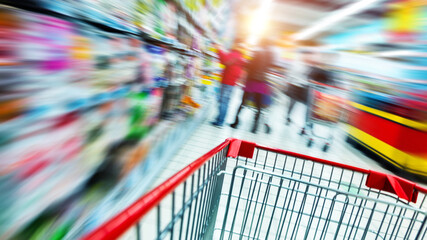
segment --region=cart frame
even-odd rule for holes
[[[268,239],[274,235],[279,239],[300,239],[301,235],[314,239],[342,238],[375,236],[379,239],[425,239],[427,232],[427,189],[407,180],[394,176],[292,152],[263,146],[250,142],[230,138],[190,164],[105,223],[83,236],[82,239],[116,239],[125,234],[134,234],[137,240],[147,237],[154,239],[231,239],[235,236],[246,239]],[[316,231],[312,230],[317,223]],[[146,228],[142,224],[148,224]]]

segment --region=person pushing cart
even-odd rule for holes
[[[346,92],[336,86],[337,84],[335,77],[331,71],[327,69],[327,65],[332,63],[334,57],[332,53],[319,53],[315,54],[307,51],[302,51],[302,59],[305,63],[307,67],[297,69],[298,74],[294,74],[290,76],[294,81],[289,86],[286,93],[290,97],[290,101],[287,118],[287,125],[292,122],[290,116],[297,101],[306,105],[307,109],[305,118],[305,122],[299,134],[308,137],[307,146],[312,147],[315,138],[320,138],[325,141],[322,150],[327,151],[333,139],[333,131],[330,131],[330,136],[322,136],[316,133],[313,128],[315,124],[323,125],[332,128],[339,121],[342,111],[342,103]]]

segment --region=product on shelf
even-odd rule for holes
[[[347,130],[349,138],[375,154],[385,162],[399,169],[412,174],[425,177],[427,173],[424,169],[427,163],[425,143],[427,138],[427,106],[420,96],[427,85],[425,78],[425,70],[418,66],[425,58],[402,62],[406,58],[390,59],[379,57],[372,53],[370,55],[350,53],[342,53],[338,65],[337,71],[348,84],[351,92],[351,99],[348,103],[348,125]]]
[[[97,1],[83,0],[75,1],[72,3],[75,10],[75,15],[87,20],[102,24],[106,26],[114,29],[127,31],[132,33],[137,32],[137,27],[133,24],[134,20],[134,12],[137,5],[136,0],[121,1],[117,0],[103,0]]]
[[[155,9],[155,13],[157,17],[155,23],[156,27],[155,29],[157,33],[161,36],[172,39],[176,39],[177,31],[177,19],[176,6],[174,2],[173,1],[157,0],[156,2]]]
[[[134,22],[137,27],[143,31],[151,34],[154,33],[154,27],[156,19],[154,14],[153,12],[154,4],[155,0],[138,0],[136,4],[136,10],[134,14]]]
[[[2,105],[0,130],[4,136],[0,156],[8,161],[3,161],[0,167],[1,186],[12,186],[0,203],[8,211],[2,211],[0,218],[1,223],[0,236],[11,236],[29,221],[50,205],[68,197],[87,180],[104,160],[109,146],[126,136],[128,114],[124,100],[126,90],[123,85],[136,80],[140,59],[135,50],[139,44],[131,44],[132,40],[127,36],[108,34],[81,23],[76,24],[68,21],[40,14],[8,8],[1,8],[0,26],[2,33],[10,36],[1,39],[0,46],[8,50],[0,57],[3,64],[9,67],[2,73],[11,76],[2,85]],[[108,57],[107,61],[99,61],[100,55]],[[16,19],[15,23],[9,23],[9,19]]]
[[[146,45],[147,51],[150,55],[150,65],[151,73],[153,80],[154,84],[157,86],[163,86],[167,81],[164,74],[166,70],[167,62],[166,53],[167,55],[167,50],[164,48],[152,45]]]

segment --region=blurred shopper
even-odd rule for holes
[[[296,103],[298,102],[306,104],[308,96],[308,83],[307,74],[309,71],[309,66],[311,59],[311,54],[306,51],[302,51],[297,54],[296,60],[295,59],[291,68],[288,75],[288,87],[286,93],[289,98],[289,104],[287,114],[286,125],[288,125],[292,122],[291,118],[291,114],[293,110]]]
[[[222,73],[221,87],[219,96],[218,97],[219,112],[217,118],[212,124],[216,126],[222,126],[224,122],[226,116],[231,95],[234,87],[241,76],[243,71],[244,60],[243,55],[241,51],[241,47],[240,41],[236,41],[232,48],[230,52],[227,53],[223,51],[217,46],[219,58],[220,61],[225,67]]]
[[[331,71],[326,67],[333,62],[334,56],[330,53],[317,53],[317,54],[306,51],[302,51],[301,56],[302,62],[298,59],[294,65],[288,78],[290,82],[288,88],[286,92],[290,99],[287,115],[287,120],[286,124],[288,125],[292,122],[291,118],[291,114],[293,110],[296,102],[304,103],[302,104],[307,105],[308,101],[309,90],[308,85],[310,81],[317,82],[329,85],[335,85],[335,81]]]
[[[322,52],[324,53],[317,53],[314,57],[313,61],[311,61],[311,65],[310,70],[308,76],[309,81],[313,81],[324,84],[331,85],[336,85],[335,77],[334,77],[333,73],[330,68],[330,64],[331,65],[334,63],[335,59],[335,55],[332,53]]]
[[[254,52],[252,60],[247,64],[246,69],[247,73],[245,86],[242,101],[237,112],[234,123],[229,126],[236,129],[239,124],[239,115],[243,107],[247,105],[248,101],[253,100],[257,109],[251,133],[257,133],[258,125],[264,99],[269,98],[271,94],[271,90],[268,84],[267,79],[267,70],[272,66],[274,59],[274,55],[272,50],[270,47],[272,41],[266,38],[261,40],[259,44],[259,48]]]

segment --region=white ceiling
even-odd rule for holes
[[[359,1],[360,0],[273,0],[273,4],[271,8],[271,14],[270,19],[272,24],[276,26],[275,29],[288,32],[296,32],[313,24],[327,16],[332,12],[345,6]],[[371,10],[349,18],[345,21],[333,26],[323,34],[326,35],[342,31],[354,26],[366,24],[375,19],[385,10],[384,5],[380,3],[373,6]],[[264,0],[241,0],[235,5],[235,9],[242,14],[251,14],[259,5]]]
[[[309,25],[327,15],[328,12],[322,11],[318,9],[306,7],[307,6],[288,3],[277,3],[277,1],[271,9],[272,13],[270,20],[277,22],[289,25],[295,26],[296,28],[300,28]]]

